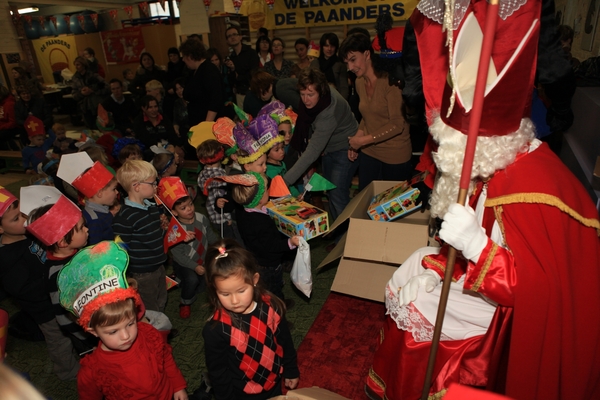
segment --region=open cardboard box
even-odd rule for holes
[[[330,228],[330,232],[346,221],[350,220],[348,230],[335,247],[321,263],[317,270],[334,261],[341,258],[331,290],[337,292],[377,301],[384,302],[385,292],[385,286],[395,271],[416,249],[426,246],[428,241],[428,230],[429,212],[416,211],[399,219],[390,222],[374,221],[369,218],[367,211],[373,196],[399,183],[395,181],[374,181],[355,196]]]
[[[312,387],[310,388],[304,388],[292,390],[289,390],[286,395],[278,396],[271,399],[272,400],[350,400],[328,390],[317,387]]]

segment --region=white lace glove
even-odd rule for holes
[[[439,234],[440,238],[458,250],[461,251],[464,257],[476,263],[487,244],[488,238],[483,227],[481,227],[476,218],[474,210],[470,207],[466,207],[457,203],[455,203],[449,206],[448,212],[444,215],[443,220]]]
[[[440,284],[441,280],[440,276],[435,272],[428,269],[421,274],[412,277],[401,289],[399,299],[399,306],[404,306],[416,300],[419,287],[425,287],[426,292],[430,292],[434,290],[434,288]]]

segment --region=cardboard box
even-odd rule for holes
[[[305,241],[323,234],[329,231],[329,218],[327,212],[315,207],[308,203],[299,201],[290,196],[270,201],[267,205],[267,212],[275,222],[278,230],[289,237],[298,235],[303,236]]]
[[[420,208],[422,204],[416,205],[415,202],[420,193],[418,189],[410,187],[408,182],[402,182],[374,196],[373,197],[367,211],[370,218],[375,221],[392,221],[408,213],[416,210]]]
[[[304,388],[292,390],[288,391],[286,395],[277,396],[270,400],[351,400],[330,391],[317,387],[312,387],[310,388]]]
[[[371,220],[367,214],[367,209],[374,196],[400,183],[391,181],[374,181],[354,197],[330,228],[330,232],[349,219],[349,228],[337,245],[320,264],[316,269],[321,269],[326,265],[341,258],[331,290],[359,297],[383,302],[385,295],[385,286],[397,268],[416,250],[427,245],[428,239],[428,232],[429,212],[416,212],[391,222],[385,223]]]

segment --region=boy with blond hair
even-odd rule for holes
[[[156,204],[149,201],[156,194],[157,182],[157,173],[154,167],[148,162],[135,160],[125,162],[117,172],[117,181],[128,194],[123,206],[113,221],[113,232],[125,243],[130,259],[129,270],[128,274],[138,282],[138,291],[147,309],[163,312],[167,301],[166,278],[164,263],[167,259],[163,243],[164,231],[161,225],[161,214]]]

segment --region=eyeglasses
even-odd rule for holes
[[[231,33],[233,34],[226,35],[226,38],[236,37],[240,35],[237,33]]]
[[[145,182],[143,181],[137,183],[139,184],[145,184],[152,185],[155,189],[158,185],[158,180],[157,180],[153,182]]]

